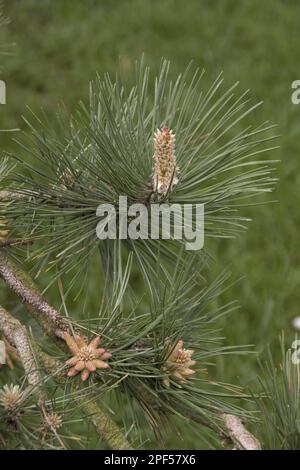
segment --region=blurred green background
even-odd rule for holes
[[[7,106],[0,106],[0,129],[25,128],[21,116],[27,113],[27,105],[36,113],[43,106],[49,115],[54,115],[57,104],[62,101],[71,113],[80,99],[87,99],[89,81],[95,77],[96,72],[115,72],[120,59],[123,68],[130,74],[134,66],[134,61],[144,52],[147,63],[157,70],[162,56],[171,60],[174,77],[183,70],[190,60],[207,71],[207,83],[223,69],[227,85],[239,80],[243,89],[250,89],[256,100],[264,100],[264,105],[259,114],[262,122],[266,120],[277,123],[281,147],[270,157],[281,160],[277,171],[280,181],[268,204],[247,209],[247,213],[253,220],[248,231],[237,239],[214,243],[215,262],[212,267],[211,277],[228,267],[233,273],[233,279],[243,278],[224,293],[220,301],[237,299],[241,308],[223,323],[226,345],[253,344],[255,351],[262,351],[268,343],[273,343],[276,354],[277,338],[283,328],[289,341],[295,335],[290,320],[300,314],[300,255],[299,248],[300,210],[300,174],[299,170],[300,107],[291,103],[291,83],[299,78],[300,4],[297,0],[188,0],[18,0],[3,1],[5,13],[11,20],[1,37],[1,42],[9,44],[9,55],[0,59],[4,66],[0,76],[7,83]],[[250,386],[257,374],[256,360],[254,356],[218,360],[215,372],[219,379]],[[12,140],[13,134],[0,132],[1,149],[15,152],[17,147]],[[198,446],[191,436],[187,436],[183,446]],[[1,301],[7,294],[1,286]]]

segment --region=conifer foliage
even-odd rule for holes
[[[225,316],[236,308],[234,301],[221,306],[217,299],[228,283],[228,275],[224,273],[211,282],[207,278],[207,256],[204,251],[191,255],[180,240],[122,239],[101,241],[96,237],[97,207],[101,204],[117,205],[119,196],[127,196],[129,203],[143,202],[148,206],[157,202],[205,204],[205,237],[231,237],[244,228],[246,220],[243,210],[259,193],[270,191],[274,184],[270,162],[263,155],[274,148],[272,128],[268,123],[257,126],[255,112],[259,104],[253,104],[247,94],[239,92],[237,83],[226,89],[222,75],[207,89],[202,85],[203,73],[190,66],[173,82],[169,74],[170,64],[163,59],[156,79],[143,60],[136,63],[135,85],[131,88],[118,74],[114,80],[109,75],[99,76],[90,87],[89,104],[81,104],[73,117],[58,111],[57,122],[53,124],[44,116],[33,115],[27,122],[28,131],[17,139],[25,158],[2,154],[0,168],[1,192],[0,277],[20,300],[17,318],[11,305],[0,307],[0,336],[6,347],[6,364],[0,370],[0,446],[4,448],[49,449],[99,448],[126,449],[146,447],[152,438],[161,446],[173,427],[192,426],[202,446],[238,448],[260,448],[260,443],[243,426],[258,419],[244,406],[250,398],[239,385],[223,384],[210,375],[216,357],[238,352],[236,347],[225,347],[215,323],[220,316]],[[52,306],[46,287],[58,290],[62,302]],[[98,304],[89,301],[97,290]],[[133,281],[133,275],[139,277],[139,290]]]

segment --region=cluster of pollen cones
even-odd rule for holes
[[[107,361],[112,355],[103,348],[98,348],[101,341],[99,336],[96,337],[88,343],[84,338],[78,335],[74,338],[69,333],[65,333],[64,336],[68,346],[73,355],[65,364],[70,367],[67,376],[72,377],[80,373],[83,381],[87,380],[91,373],[95,372],[98,369],[105,369],[109,368]]]

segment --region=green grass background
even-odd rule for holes
[[[244,277],[222,296],[221,301],[237,299],[241,308],[228,320],[223,322],[226,345],[255,344],[254,351],[261,351],[271,342],[275,354],[278,347],[276,339],[283,328],[289,341],[294,334],[290,319],[300,314],[300,255],[299,250],[300,208],[300,107],[291,103],[291,82],[300,78],[299,59],[300,32],[299,28],[300,4],[297,0],[184,0],[6,0],[3,6],[11,21],[2,34],[2,40],[10,45],[10,54],[0,61],[5,64],[0,76],[7,83],[7,106],[0,106],[0,129],[24,127],[20,116],[27,113],[27,105],[36,112],[42,107],[54,115],[57,103],[63,101],[68,110],[72,111],[79,100],[87,98],[89,81],[94,78],[96,72],[115,72],[119,58],[124,69],[131,73],[136,59],[144,52],[146,60],[156,71],[162,55],[172,61],[172,74],[180,73],[190,60],[207,70],[207,81],[223,70],[227,85],[239,80],[243,89],[249,88],[256,99],[265,101],[259,114],[262,122],[267,119],[278,124],[281,148],[271,156],[281,160],[277,171],[280,181],[272,198],[279,202],[247,209],[247,213],[253,220],[247,232],[235,240],[222,241],[214,244],[215,258],[211,276],[229,266],[234,278]],[[250,386],[257,375],[256,358],[250,356],[218,359],[215,373],[219,379]],[[11,133],[0,133],[1,149],[17,151]],[[186,434],[180,445],[177,437],[169,441],[170,446],[199,446],[192,434]],[[1,289],[1,299],[7,299],[7,292]]]

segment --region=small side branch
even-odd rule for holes
[[[234,444],[236,449],[241,450],[261,450],[261,445],[259,441],[246,429],[239,417],[229,414],[223,414],[220,416],[224,424],[226,430],[231,440]]]
[[[17,246],[21,246],[34,244],[32,239],[17,239],[7,238],[9,239],[0,240],[0,248],[2,247]]]
[[[38,367],[32,349],[25,327],[16,319],[9,314],[1,305],[0,307],[0,330],[9,343],[16,348],[18,355],[27,375],[27,379],[30,385],[37,387],[41,381],[40,375],[38,371]]]
[[[116,423],[112,420],[108,414],[103,412],[95,402],[85,402],[82,398],[82,406],[84,410],[87,414],[97,432],[100,436],[104,437],[107,443],[111,449],[120,450],[133,450],[133,449]]]
[[[225,413],[218,413],[212,410],[212,414],[215,420],[209,420],[198,414],[187,410],[186,408],[182,409],[178,408],[178,411],[184,416],[197,423],[209,428],[217,434],[221,440],[224,448],[228,448],[234,446],[235,449],[244,450],[261,450],[260,442],[247,430],[243,424],[240,418],[234,415]],[[140,392],[148,403],[153,407],[157,407],[158,405],[153,396],[147,392],[145,388],[141,386]],[[164,410],[163,407],[157,410],[162,414]]]

